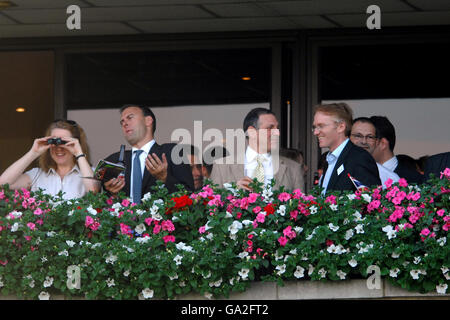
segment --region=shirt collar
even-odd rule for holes
[[[260,154],[258,153],[249,146],[248,145],[246,152],[246,157],[247,163],[249,163],[256,160],[256,158],[258,155],[262,156],[267,160],[271,159],[270,158],[270,153]]]
[[[67,173],[69,174],[75,172],[80,173],[80,170],[77,164],[75,164],[73,168]],[[50,168],[47,173],[47,176],[51,175],[52,173],[52,175],[56,175],[57,173],[55,169],[54,168]]]
[[[392,171],[394,171],[396,168],[398,164],[398,160],[395,156],[390,159],[382,164],[385,167]]]
[[[327,162],[330,163],[334,162],[340,155],[347,144],[349,140],[348,138],[343,142],[332,152],[327,154]]]
[[[154,139],[150,141],[143,146],[139,149],[134,147],[132,147],[132,153],[133,155],[134,151],[141,150],[145,152],[146,154],[150,154],[149,153],[152,147],[155,143],[155,141]]]

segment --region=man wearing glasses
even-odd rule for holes
[[[373,156],[373,153],[378,143],[378,140],[376,136],[376,129],[374,124],[369,118],[365,117],[361,117],[354,120],[351,131],[350,140],[356,145],[366,150]],[[377,166],[379,171],[380,179],[383,185],[383,188],[386,188],[385,183],[390,178],[393,182],[397,182],[400,178],[396,173],[377,162]]]
[[[353,113],[350,107],[344,103],[333,103],[331,104],[324,104],[316,106],[314,110],[313,133],[318,139],[320,147],[329,149],[323,175],[320,181],[320,186],[323,188],[322,195],[331,190],[337,191],[344,190],[354,190],[355,187],[348,175],[350,175],[366,186],[369,187],[376,185],[381,185],[378,169],[375,161],[371,155],[363,149],[357,146],[350,141],[349,137],[351,130]]]

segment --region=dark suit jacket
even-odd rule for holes
[[[446,168],[450,168],[450,152],[446,152],[444,153],[436,154],[429,157],[426,162],[424,174],[424,180],[428,180],[431,173],[432,173],[438,178],[440,177],[440,173],[444,171]]]
[[[404,164],[399,161],[397,166],[393,172],[397,173],[400,178],[402,178],[406,179],[408,183],[412,183],[421,184],[423,183],[424,178],[420,173]]]
[[[368,187],[381,185],[378,168],[374,159],[367,151],[355,145],[349,140],[347,144],[338,158],[327,187],[327,191],[334,190],[357,190],[348,176],[348,173],[354,178],[360,181],[364,185]],[[340,174],[336,171],[343,165],[344,168]],[[325,175],[327,168],[324,168],[324,175]],[[326,167],[328,167],[328,163],[326,163]],[[323,178],[321,184],[323,183]]]
[[[187,190],[192,191],[194,190],[194,186],[191,168],[189,164],[180,164],[178,165],[174,164],[171,158],[171,151],[176,144],[172,143],[168,144],[159,145],[155,143],[150,150],[150,153],[155,153],[162,160],[162,154],[165,153],[168,164],[168,168],[167,177],[165,185],[169,192],[170,193],[177,191],[176,184],[183,184]],[[131,150],[125,151],[124,162],[126,167],[125,176],[125,186],[123,190],[129,197],[130,195],[130,189],[132,158]],[[152,191],[151,187],[156,185],[156,180],[145,167],[142,185],[142,195]],[[111,155],[104,160],[117,163],[119,159],[119,152]]]

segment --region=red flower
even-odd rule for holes
[[[275,206],[271,203],[270,203],[264,207],[264,211],[266,212],[266,216],[273,214],[274,214],[275,210]]]

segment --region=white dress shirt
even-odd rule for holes
[[[392,171],[383,165],[377,163],[379,174],[380,179],[382,184],[383,189],[386,189],[385,182],[389,179],[393,180],[394,183],[399,181],[400,177],[393,171]]]
[[[135,157],[134,151],[140,150],[144,151],[139,155],[141,173],[142,177],[144,174],[144,170],[146,169],[145,165],[145,161],[152,147],[155,143],[155,140],[151,140],[151,141],[144,145],[142,148],[138,149],[134,147],[133,147],[131,151],[132,153],[131,165],[130,186],[130,194],[133,195],[133,172],[134,168],[133,165]]]
[[[395,156],[383,163],[381,164],[385,167],[390,170],[394,172],[398,165],[398,160]]]
[[[270,153],[259,154],[249,146],[246,149],[244,165],[245,175],[251,178],[253,177],[253,173],[257,166],[257,155],[263,156],[265,160],[262,162],[264,169],[265,180],[264,184],[265,186],[269,184],[273,178],[273,172],[272,157]]]
[[[34,168],[24,173],[30,177],[32,182],[31,191],[36,191],[39,189],[43,189],[45,193],[54,196],[58,194],[61,190],[63,193],[63,199],[68,200],[81,197],[85,195],[86,191],[80,169],[76,164],[69,173],[68,172],[62,180],[59,174],[51,167],[48,172],[44,172],[41,168]]]
[[[326,159],[328,163],[328,167],[326,173],[324,174],[324,178],[322,187],[324,188],[322,192],[323,196],[326,192],[327,188],[336,164],[338,159],[349,140],[348,138],[338,146],[334,151],[330,153],[331,152],[328,153]]]

